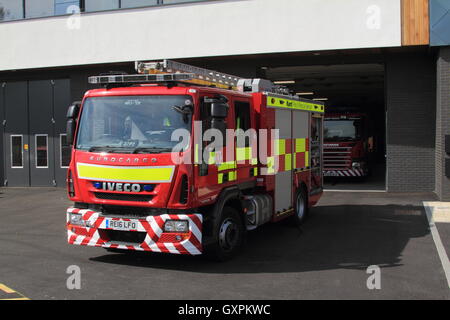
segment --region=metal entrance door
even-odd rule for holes
[[[67,167],[70,160],[70,148],[67,144],[65,132],[65,115],[70,99],[70,79],[50,80],[6,83],[4,89],[4,120],[3,124],[4,132],[4,151],[5,185],[10,186],[64,186]]]
[[[54,157],[53,128],[53,87],[50,81],[47,80],[43,81],[29,81],[29,130],[30,146],[29,150],[30,158],[30,186],[49,186],[53,185],[54,177],[54,168],[55,164]]]
[[[5,167],[5,185],[14,187],[21,186],[30,186],[29,162],[28,111],[28,86],[27,82],[15,82],[5,84],[4,92],[5,110],[5,119],[3,124],[4,130],[4,147],[5,153],[4,157]]]
[[[66,119],[67,109],[71,102],[70,80],[68,79],[53,80],[53,110],[54,130],[55,170],[55,179],[57,187],[64,187],[66,184],[66,177],[71,158],[71,146],[67,144],[66,125]]]

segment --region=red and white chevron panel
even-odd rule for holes
[[[130,250],[160,252],[177,254],[198,255],[202,254],[202,214],[177,215],[167,214],[156,216],[149,216],[144,219],[130,219],[105,217],[99,212],[86,209],[70,208],[67,211],[67,222],[68,240],[69,244]],[[142,232],[146,233],[145,239],[141,244],[115,243],[108,238],[107,231],[112,229],[107,225],[110,220],[135,222],[137,227],[136,230],[126,232]],[[189,232],[184,234],[178,233],[164,233],[163,230],[166,220],[187,220],[189,223]],[[70,213],[82,214],[82,219],[86,222],[86,227],[69,224],[69,217]]]
[[[364,170],[358,169],[350,169],[346,170],[328,170],[324,171],[324,176],[327,177],[361,177],[366,175],[366,173]]]

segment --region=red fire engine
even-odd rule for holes
[[[373,140],[369,135],[368,130],[367,115],[363,113],[353,112],[339,112],[334,113],[326,113],[324,121],[324,177],[366,177],[369,173],[369,156],[373,149]]]
[[[71,163],[68,172],[68,196],[75,205],[67,210],[68,243],[76,245],[102,247],[111,251],[134,250],[195,255],[207,253],[217,260],[229,259],[240,249],[246,232],[268,222],[275,222],[288,217],[298,224],[303,221],[310,207],[316,204],[322,193],[322,141],[324,105],[315,101],[305,100],[288,94],[285,89],[263,79],[245,79],[168,60],[158,62],[136,63],[137,75],[113,74],[90,77],[89,82],[105,86],[104,88],[88,91],[81,102],[69,106],[67,127],[68,139],[73,146]]]

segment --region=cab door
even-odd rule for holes
[[[251,179],[257,175],[257,171],[254,170],[257,164],[257,140],[253,133],[250,129],[255,127],[253,111],[252,100],[239,97],[232,100],[234,114],[233,118],[234,122],[235,138],[236,179],[240,181]]]
[[[208,141],[207,133],[210,133],[212,119],[210,109],[211,104],[205,102],[205,99],[211,99],[217,96],[212,93],[205,93],[199,95],[199,110],[196,120],[202,123],[201,129],[194,125],[194,157],[195,179],[195,184],[197,191],[198,199],[203,205],[213,201],[218,192],[225,186],[231,184],[236,180],[235,175],[235,167],[234,163],[224,163],[223,159],[226,152],[227,141],[225,134],[222,138],[221,147],[216,150],[209,149],[211,142],[216,140]],[[233,113],[230,101],[230,97],[226,97],[229,105],[227,117],[223,119],[226,129],[232,128],[233,119],[232,118]]]

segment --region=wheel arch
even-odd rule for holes
[[[240,189],[236,186],[232,186],[224,189],[221,191],[214,205],[212,206],[210,215],[208,217],[208,222],[207,227],[209,230],[205,233],[204,244],[206,245],[213,241],[215,237],[219,231],[217,227],[218,223],[217,222],[224,207],[229,206],[235,209],[239,212],[243,212],[243,205],[241,199],[241,193]],[[239,215],[243,218],[242,222],[245,222],[243,215]]]

